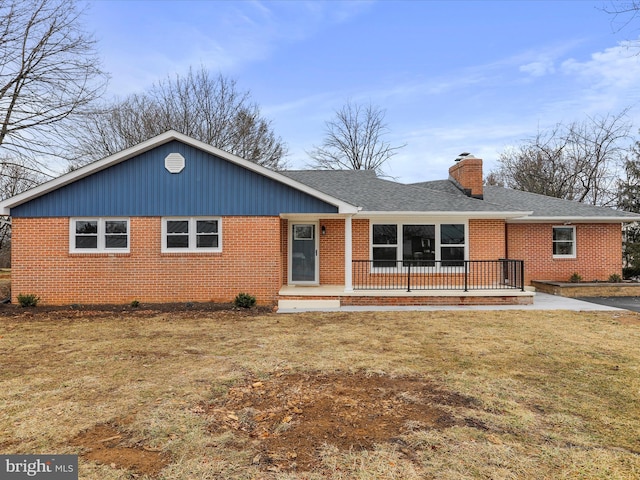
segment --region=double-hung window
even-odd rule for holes
[[[162,252],[218,252],[222,250],[221,233],[221,219],[217,217],[187,217],[183,218],[162,218]]]
[[[464,266],[465,252],[465,224],[440,224],[440,257],[443,266]]]
[[[394,224],[374,224],[372,228],[372,248],[373,268],[396,267],[398,254],[398,226]]]
[[[87,253],[102,252],[125,253],[129,253],[129,219],[125,218],[72,218],[70,221],[70,237],[69,244],[71,253]]]
[[[442,224],[434,223],[426,224],[417,223],[398,224],[386,223],[372,224],[372,250],[373,268],[394,267],[400,264],[405,267],[410,266],[420,266],[433,267],[437,265],[446,266],[464,266],[466,246],[466,224]]]
[[[553,258],[576,258],[576,245],[575,226],[554,226],[552,235],[553,253]]]

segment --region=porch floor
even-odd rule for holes
[[[467,292],[460,290],[416,290],[409,292],[405,290],[355,290],[351,292],[345,292],[343,285],[298,286],[284,285],[279,292],[278,307],[290,309],[301,308],[334,308],[351,305],[404,305],[408,306],[415,305],[525,305],[533,303],[534,289],[526,287],[524,292],[514,289],[489,289],[471,290]]]

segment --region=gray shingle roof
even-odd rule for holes
[[[404,184],[377,177],[373,171],[359,170],[298,170],[279,172],[292,179],[352,205],[360,207],[364,212],[466,212],[470,213],[491,212],[522,212],[527,219],[544,218],[573,219],[603,219],[637,220],[639,216],[634,214],[526,192],[495,186],[484,186],[484,199],[480,200],[468,197],[451,180],[441,180],[409,184]]]
[[[516,211],[521,210],[533,211],[532,215],[528,216],[529,219],[554,217],[571,219],[588,218],[616,218],[625,219],[638,218],[637,214],[615,210],[610,208],[594,206],[572,201],[496,186],[484,186],[484,201],[502,206],[507,209]],[[446,191],[452,194],[457,191],[461,195],[465,195],[450,180],[440,180],[418,183],[413,185],[432,190]]]
[[[490,202],[467,197],[458,190],[458,194],[437,189],[431,189],[421,186],[409,185],[378,178],[373,171],[333,170],[301,170],[297,171],[284,171],[280,173],[308,186],[346,202],[359,207],[368,212],[504,212],[513,210]]]
[[[625,218],[638,217],[637,214],[601,207],[556,198],[538,194],[526,192],[495,186],[484,186],[484,197],[487,201],[503,205],[509,205],[516,209],[525,208],[533,211],[532,217],[570,217],[574,218],[585,217],[616,217]]]

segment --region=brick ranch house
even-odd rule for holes
[[[613,273],[621,274],[621,223],[640,219],[631,214],[483,184],[482,160],[467,155],[450,167],[448,179],[407,185],[379,178],[371,171],[272,171],[171,130],[131,148],[85,166],[0,203],[1,213],[12,218],[12,301],[21,293],[39,295],[43,304],[124,304],[136,300],[146,303],[177,302],[229,302],[242,291],[256,296],[260,304],[333,306],[367,304],[397,304],[532,303],[534,293],[526,287],[533,280],[567,280],[575,271],[586,280],[605,280]]]

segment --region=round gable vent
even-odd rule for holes
[[[165,159],[165,168],[171,173],[180,173],[184,169],[185,165],[185,158],[179,153],[170,153]]]

